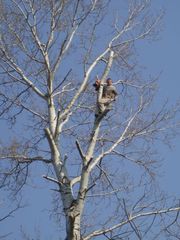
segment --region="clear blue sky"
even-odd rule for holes
[[[166,12],[164,19],[164,27],[161,33],[161,38],[159,41],[151,43],[142,48],[139,56],[142,58],[143,63],[147,68],[147,72],[155,74],[163,70],[160,79],[159,104],[167,97],[172,104],[179,99],[180,95],[180,76],[180,29],[179,25],[180,21],[180,16],[179,12],[180,8],[180,0],[154,0],[154,6],[161,7],[161,6],[165,8]],[[24,224],[24,230],[29,233],[34,232],[34,225],[38,228],[38,226],[48,235],[42,239],[46,240],[50,239],[52,231],[57,228],[52,220],[47,221],[48,211],[47,203],[51,202],[50,191],[48,196],[45,182],[43,180],[38,183],[38,187],[32,182],[33,189],[30,187],[26,193],[26,198],[28,201],[29,207],[21,210],[17,213],[17,217],[12,218],[0,225],[0,235],[11,230],[17,234],[16,238],[11,235],[6,239],[11,240],[15,239],[19,240],[18,236],[19,226]],[[180,189],[178,185],[180,181],[180,176],[179,172],[180,166],[180,137],[174,140],[174,148],[171,150],[165,147],[161,148],[160,150],[164,159],[164,163],[162,167],[162,171],[163,175],[161,181],[162,188],[169,193],[179,197],[180,193]],[[116,5],[118,5],[118,0],[112,0]],[[34,176],[39,176],[39,172],[34,172]]]

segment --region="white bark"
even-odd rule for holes
[[[126,140],[136,137],[151,134],[156,130],[156,120],[153,128],[150,129],[148,120],[144,118],[148,123],[147,128],[143,129],[139,126],[139,132],[130,132],[133,125],[145,106],[140,102],[137,110],[130,114],[127,109],[126,115],[130,117],[123,123],[119,123],[116,134],[112,138],[113,140],[107,144],[102,141],[103,146],[100,151],[95,152],[99,142],[98,136],[101,129],[101,123],[107,112],[103,112],[94,122],[91,135],[87,143],[86,150],[82,149],[80,143],[75,139],[80,158],[79,164],[82,168],[74,178],[70,178],[62,155],[61,144],[61,135],[63,136],[64,125],[71,119],[75,105],[85,91],[87,85],[91,78],[91,75],[101,60],[106,59],[106,66],[101,78],[101,84],[97,97],[97,104],[101,101],[103,90],[103,85],[110,71],[115,58],[123,58],[120,53],[127,49],[127,58],[124,62],[128,65],[129,55],[131,55],[131,45],[135,40],[142,39],[151,33],[161,16],[149,24],[143,22],[144,26],[137,29],[139,19],[138,15],[142,12],[149,1],[142,1],[142,5],[138,3],[135,7],[130,8],[128,17],[121,29],[116,25],[114,29],[116,33],[111,39],[102,52],[92,61],[91,50],[87,50],[87,55],[83,60],[84,66],[89,66],[84,72],[84,76],[78,90],[75,86],[73,94],[68,95],[68,99],[64,106],[58,106],[57,98],[65,89],[60,90],[64,83],[63,81],[57,82],[60,64],[68,52],[82,22],[84,22],[90,13],[95,10],[97,11],[96,6],[100,1],[95,0],[86,5],[86,1],[82,1],[77,0],[75,5],[70,5],[75,1],[63,1],[58,6],[56,1],[52,1],[51,9],[46,9],[49,15],[48,17],[52,17],[50,24],[47,24],[49,32],[44,37],[40,29],[43,20],[37,19],[46,6],[43,0],[40,4],[40,9],[34,9],[34,5],[35,1],[21,1],[11,0],[14,4],[25,17],[19,16],[23,18],[26,23],[27,36],[31,36],[34,47],[28,48],[29,41],[18,33],[11,23],[7,22],[8,27],[14,33],[7,36],[17,39],[17,51],[19,48],[23,51],[17,55],[6,48],[6,40],[1,36],[0,43],[0,48],[4,62],[0,67],[5,71],[7,76],[11,79],[13,84],[17,82],[22,85],[22,89],[27,86],[30,93],[35,93],[36,97],[46,103],[46,108],[43,117],[40,110],[31,108],[31,105],[27,107],[23,102],[19,101],[21,93],[17,97],[15,92],[15,102],[6,92],[2,102],[6,105],[6,100],[18,107],[29,112],[34,118],[40,120],[39,127],[42,122],[41,132],[45,125],[45,135],[48,141],[51,155],[48,159],[33,156],[29,157],[24,154],[8,154],[0,159],[12,159],[19,164],[41,161],[48,164],[52,164],[56,177],[43,176],[44,178],[59,185],[59,194],[61,198],[66,221],[66,240],[78,240],[82,239],[81,232],[81,224],[87,193],[92,188],[89,187],[90,175],[96,167],[103,158],[108,155],[115,153],[122,155],[117,149]],[[129,215],[122,221],[110,227],[94,231],[84,238],[84,240],[88,240],[112,231],[139,218],[152,215],[162,214],[168,212],[179,211],[179,208],[175,208],[146,212],[142,208],[140,214]],[[59,28],[58,24],[64,7],[66,6],[66,2],[68,2],[67,8],[74,13],[64,22],[59,23],[63,25]],[[18,58],[22,54],[27,60],[21,69]],[[73,195],[72,187],[79,182],[78,188],[77,197]],[[136,84],[129,82],[127,86],[139,87]],[[95,34],[96,25],[101,22],[95,21],[93,34]],[[63,32],[58,40],[58,35],[62,26]],[[83,11],[82,15],[78,8],[81,3]],[[55,51],[60,51],[55,54],[56,59],[51,60]],[[66,19],[66,11],[62,17],[62,20]],[[28,70],[25,72],[27,63],[30,63]],[[8,112],[10,107],[8,106],[3,110]],[[97,19],[101,21],[100,17],[100,12]],[[36,129],[36,122],[32,124]],[[144,89],[144,86],[138,89],[140,90]],[[82,36],[80,31],[78,36]],[[93,39],[91,43],[93,49]],[[36,64],[38,69],[36,74]],[[90,17],[94,18],[94,14]],[[69,77],[70,70],[67,75]],[[39,75],[36,80],[37,73]],[[88,127],[92,125],[88,123]],[[114,188],[112,192],[116,192]],[[46,43],[42,42],[45,39]]]

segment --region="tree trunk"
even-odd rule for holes
[[[76,200],[73,200],[70,207],[67,209],[63,209],[65,210],[66,220],[66,240],[80,240],[81,238],[80,228],[81,216],[80,212],[78,206],[77,208]]]
[[[75,210],[71,210],[73,211],[69,212],[69,216],[66,217],[66,227],[67,235],[66,240],[81,240],[80,225],[80,214]]]

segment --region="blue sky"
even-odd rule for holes
[[[162,70],[162,72],[159,83],[159,103],[165,99],[168,99],[170,104],[172,104],[176,101],[180,100],[180,63],[179,59],[180,51],[180,26],[179,28],[180,16],[179,12],[180,6],[180,0],[162,0],[160,1],[154,1],[154,5],[161,6],[165,9],[165,14],[163,22],[163,30],[160,35],[160,40],[156,42],[147,45],[147,49],[143,48],[141,55],[144,65],[148,67],[148,72],[157,73]],[[173,140],[173,147],[171,150],[166,147],[164,147],[160,150],[164,159],[164,163],[162,169],[163,176],[161,180],[162,187],[171,194],[175,194],[178,198],[180,194],[180,189],[177,183],[180,182],[180,176],[179,172],[180,166],[180,138],[178,138]]]
[[[160,35],[160,40],[155,42],[143,45],[143,47],[140,52],[140,57],[147,68],[147,72],[154,74],[159,73],[162,69],[162,72],[159,83],[159,105],[164,100],[168,98],[171,105],[180,98],[179,90],[180,92],[180,62],[179,58],[180,54],[180,28],[178,24],[180,23],[180,16],[179,12],[180,8],[180,0],[154,0],[154,7],[164,7],[165,9],[164,25],[163,30]],[[39,184],[40,189],[32,183],[33,189],[29,188],[26,192],[26,196],[28,203],[31,207],[26,208],[19,211],[16,218],[12,218],[0,225],[0,233],[9,231],[10,228],[17,233],[20,230],[15,230],[16,226],[24,225],[24,229],[28,231],[29,233],[34,232],[34,226],[45,226],[52,225],[52,230],[56,228],[54,222],[50,219],[47,221],[48,212],[46,206],[47,203],[51,201],[50,193],[48,196],[45,182],[43,180],[37,184]],[[180,166],[180,137],[173,141],[173,149],[169,149],[166,147],[160,147],[160,151],[164,159],[164,163],[161,170],[162,176],[160,181],[162,188],[170,194],[175,195],[179,198],[180,190],[177,183],[180,183],[180,176],[179,172]],[[51,230],[46,230],[44,229],[47,234],[48,231],[51,237]],[[6,239],[19,239],[11,236]],[[118,6],[118,0],[113,0]],[[34,225],[29,226],[29,222],[34,223]],[[34,172],[34,175],[39,175],[39,173]],[[43,238],[47,240],[51,238]],[[14,224],[15,221],[17,225]]]

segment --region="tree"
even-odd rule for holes
[[[154,39],[158,34],[160,22],[163,14],[152,15],[150,0],[121,2],[124,9],[114,20],[109,12],[111,2],[103,0],[74,0],[51,1],[43,0],[2,0],[0,7],[1,30],[0,49],[1,86],[0,95],[1,110],[0,116],[14,127],[18,125],[21,132],[21,139],[14,137],[13,141],[1,149],[1,165],[4,170],[1,174],[1,187],[12,191],[16,197],[26,185],[30,170],[41,163],[48,167],[44,178],[57,186],[58,205],[62,205],[66,227],[66,240],[86,240],[99,238],[104,239],[142,239],[149,236],[154,237],[170,234],[172,227],[174,236],[178,237],[175,226],[178,222],[179,206],[177,202],[167,206],[165,197],[158,193],[154,185],[156,169],[159,163],[155,159],[155,146],[159,140],[163,142],[176,134],[175,114],[179,111],[177,107],[168,109],[166,103],[156,111],[153,105],[156,88],[156,80],[142,78],[136,57],[136,44],[145,39]],[[102,85],[97,95],[92,86],[94,77],[98,72],[103,84],[110,73],[116,79],[114,83],[121,94],[114,105],[115,109],[101,114],[99,118],[93,118],[97,102],[102,94]],[[90,220],[89,215],[94,216],[95,220]],[[103,212],[108,204],[109,206],[105,214]],[[51,175],[47,174],[52,171]]]

